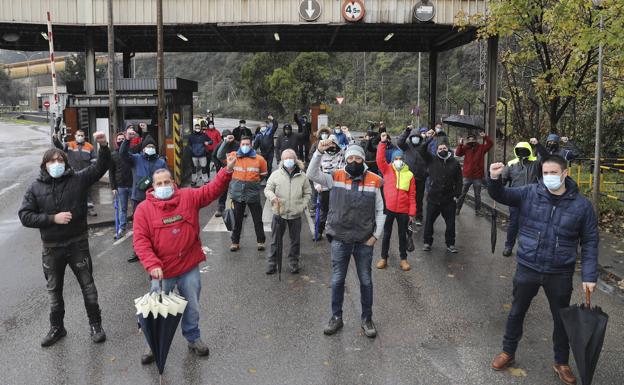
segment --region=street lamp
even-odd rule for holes
[[[596,120],[595,145],[593,179],[594,188],[592,194],[592,201],[596,215],[599,215],[600,189],[600,148],[601,116],[603,76],[603,50],[602,33],[604,29],[604,17],[601,11],[603,0],[592,0],[595,9],[600,12],[600,16],[599,29],[600,29],[598,53],[597,83]]]

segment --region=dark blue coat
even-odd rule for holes
[[[157,156],[149,157],[143,153],[135,154],[129,152],[129,140],[124,140],[120,147],[119,153],[122,159],[131,165],[133,170],[133,183],[131,200],[140,202],[145,200],[145,191],[138,190],[138,184],[144,177],[149,176],[151,177],[156,170],[164,168],[166,169],[167,165],[165,160]]]
[[[596,215],[589,200],[580,193],[575,182],[569,177],[565,179],[566,191],[562,196],[556,197],[549,193],[541,180],[536,184],[513,188],[504,187],[501,178],[488,180],[488,192],[493,199],[508,206],[519,207],[519,231],[517,257],[518,263],[541,273],[561,273],[574,272],[579,242],[581,246],[581,272],[583,282],[596,282],[597,276],[598,242],[599,238]]]
[[[190,148],[192,156],[195,157],[206,157],[205,141],[212,145],[212,141],[206,134],[199,132],[201,133],[193,133],[187,136],[188,144]]]

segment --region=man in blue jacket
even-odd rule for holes
[[[581,274],[583,290],[594,291],[597,279],[598,236],[597,219],[591,204],[580,192],[575,182],[568,178],[567,160],[555,154],[543,159],[542,178],[538,183],[515,188],[504,188],[501,176],[504,167],[503,163],[491,164],[488,191],[493,199],[508,206],[519,208],[519,234],[517,256],[518,263],[513,282],[513,300],[503,340],[503,352],[496,356],[492,364],[493,370],[505,370],[514,362],[514,355],[523,332],[523,322],[532,300],[542,286],[547,297],[554,322],[553,342],[554,346],[554,370],[565,384],[576,384],[576,379],[569,366],[569,341],[560,316],[560,310],[569,306],[572,291],[578,244],[581,244]]]
[[[207,154],[205,146],[207,145],[211,145],[213,142],[206,134],[202,132],[200,124],[195,124],[193,133],[185,137],[190,148],[193,166],[193,171],[191,177],[191,186],[196,187],[201,172],[201,179],[204,185],[208,182],[208,171],[207,167],[208,163]]]

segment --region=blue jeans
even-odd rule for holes
[[[167,293],[171,292],[176,286],[180,295],[184,297],[188,302],[182,317],[181,324],[182,333],[188,342],[194,342],[200,338],[199,319],[199,299],[201,288],[201,280],[199,270],[199,266],[179,276],[167,279],[163,279],[163,291]],[[151,287],[151,291],[159,291],[159,286],[158,280],[152,278]]]
[[[523,323],[527,312],[533,299],[542,286],[549,303],[554,325],[552,337],[555,363],[560,365],[569,363],[569,341],[560,314],[561,309],[569,306],[573,288],[573,272],[552,274],[540,273],[522,265],[518,264],[513,280],[513,297],[512,306],[508,318],[503,343],[503,351],[513,356],[523,333]]]
[[[119,228],[125,230],[127,225],[127,217],[128,201],[132,191],[132,187],[117,187],[118,194],[117,199],[118,200],[119,220]]]
[[[519,213],[520,209],[517,207],[509,207],[509,220],[505,245],[505,248],[513,249],[515,245],[516,240],[519,229]]]
[[[342,317],[342,307],[344,299],[344,292],[345,280],[351,255],[353,255],[360,284],[360,290],[362,311],[361,320],[372,320],[372,315],[373,293],[372,272],[371,263],[372,265],[373,246],[368,246],[363,243],[352,243],[348,244],[334,239],[331,243],[332,277],[332,314],[336,317]]]

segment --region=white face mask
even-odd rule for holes
[[[152,147],[147,147],[144,149],[144,153],[149,156],[152,156],[156,154],[156,149]]]
[[[393,161],[393,166],[394,164],[395,169],[399,170],[404,166],[404,162],[402,160],[398,159],[397,159]]]
[[[65,163],[55,162],[46,166],[49,175],[53,178],[58,178],[64,174],[65,168]]]
[[[289,158],[284,160],[284,166],[289,169],[292,169],[295,165],[295,160],[291,158]]]
[[[76,142],[79,143],[83,143],[85,141],[85,137],[83,136],[76,136]]]
[[[329,136],[327,133],[322,133],[321,135],[321,139],[323,140],[327,140]]]
[[[174,193],[174,187],[171,185],[167,186],[154,187],[154,193],[153,195],[158,199],[161,200],[166,200],[170,198]]]
[[[556,191],[560,188],[563,183],[561,179],[561,176],[557,175],[544,175],[543,178],[544,185],[546,186],[548,190],[552,191]]]
[[[260,132],[265,133],[267,130],[267,128],[268,127],[264,126],[260,128]]]

